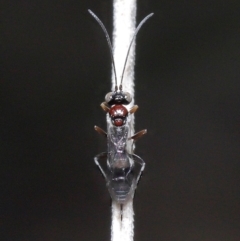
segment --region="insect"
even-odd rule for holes
[[[132,199],[134,195],[140,176],[145,167],[145,163],[142,158],[133,153],[134,151],[134,142],[148,132],[145,129],[131,136],[132,129],[131,124],[131,115],[136,112],[139,106],[135,105],[129,109],[126,106],[131,103],[132,99],[131,94],[122,90],[122,83],[127,60],[133,41],[141,27],[153,14],[153,13],[146,16],[140,23],[136,29],[129,46],[126,57],[119,87],[117,84],[117,78],[115,65],[113,55],[112,45],[109,36],[105,27],[99,18],[90,10],[88,10],[89,12],[95,19],[101,27],[105,34],[110,51],[115,79],[115,90],[106,94],[105,101],[100,105],[104,111],[108,112],[107,119],[107,132],[97,126],[94,127],[97,132],[107,137],[108,147],[108,152],[103,152],[94,157],[94,161],[101,171],[105,179],[112,200],[120,204],[123,204]]]

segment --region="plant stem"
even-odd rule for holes
[[[113,3],[113,54],[115,62],[117,75],[118,85],[120,85],[120,81],[122,77],[122,73],[125,60],[129,45],[131,41],[135,31],[136,15],[136,0],[114,0]],[[133,200],[131,200],[122,206],[113,201],[112,204],[112,218],[111,237],[111,241],[133,241],[134,231],[134,221]],[[123,90],[130,93],[133,99],[129,107],[134,106],[134,76],[135,54],[135,41],[134,41],[129,54],[124,75],[122,86]],[[131,117],[131,131],[130,136],[134,135],[134,114]],[[112,88],[114,91],[115,85],[115,78],[112,70]],[[128,151],[133,148],[131,146],[127,146]]]

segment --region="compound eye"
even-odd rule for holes
[[[125,100],[129,103],[131,103],[132,99],[132,97],[130,93],[126,92],[124,92],[125,98]]]
[[[108,104],[112,99],[114,92],[110,92],[106,94],[105,99],[105,100]]]

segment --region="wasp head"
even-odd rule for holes
[[[109,104],[107,105],[113,106],[111,105],[122,104],[127,105],[132,101],[132,97],[131,97],[130,93],[121,91],[113,91],[115,92],[109,92],[105,97],[105,101]]]

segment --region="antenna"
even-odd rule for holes
[[[149,18],[153,16],[154,13],[152,13],[148,15],[141,21],[136,29],[131,41],[131,42],[128,49],[124,65],[122,74],[121,79],[120,85],[119,89],[122,90],[122,83],[125,70],[127,62],[127,61],[131,47],[134,40],[138,32],[142,26]]]
[[[112,63],[114,71],[115,81],[115,91],[117,91],[118,90],[117,81],[116,69],[114,60],[113,55],[113,53],[111,41],[107,31],[104,25],[98,17],[89,9],[88,10],[88,11],[95,19],[99,24],[104,32],[105,33],[105,37],[106,37],[110,52],[111,60],[112,58]],[[131,44],[130,45],[131,47]],[[126,66],[126,63],[125,64]]]

